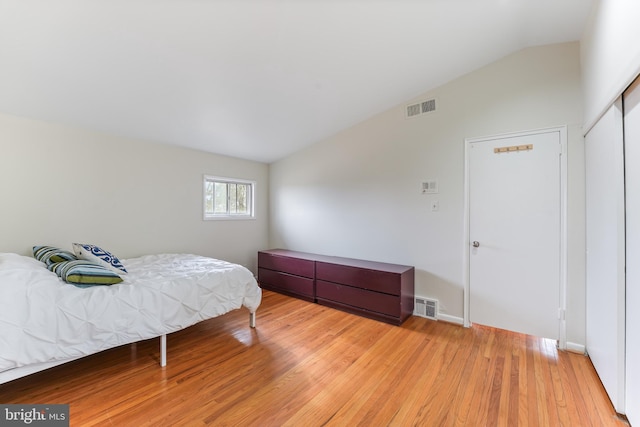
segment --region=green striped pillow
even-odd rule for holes
[[[63,280],[68,283],[81,287],[100,285],[110,285],[122,282],[123,280],[118,274],[98,264],[83,260],[72,260],[52,264],[48,268],[59,276]]]
[[[33,252],[34,258],[44,263],[48,266],[55,263],[72,260],[77,260],[78,258],[75,254],[69,251],[58,248],[56,247],[39,245],[41,246],[33,246]]]

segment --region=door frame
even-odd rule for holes
[[[464,157],[465,164],[464,169],[464,238],[463,251],[464,311],[463,324],[466,328],[471,326],[470,315],[470,250],[471,246],[470,235],[470,186],[469,180],[470,150],[471,144],[500,139],[558,132],[560,143],[560,234],[560,276],[559,284],[560,288],[558,318],[559,323],[558,346],[559,350],[566,350],[567,345],[566,332],[566,319],[568,268],[567,270],[568,256],[567,203],[568,199],[567,184],[568,179],[567,170],[567,125],[554,127],[537,129],[532,130],[494,135],[483,137],[465,138]]]

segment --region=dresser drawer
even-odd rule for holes
[[[401,277],[398,273],[360,268],[346,265],[318,262],[316,264],[316,279],[343,284],[393,295],[400,295],[401,289]]]
[[[314,298],[314,279],[284,273],[262,268],[258,268],[258,280],[261,287],[273,288],[295,294]]]
[[[258,256],[258,267],[292,274],[309,278],[315,278],[315,262],[312,260],[276,255],[259,251]]]
[[[400,298],[396,296],[380,293],[343,285],[317,280],[316,283],[316,296],[318,300],[323,299],[337,302],[355,307],[380,313],[399,318],[401,313]]]

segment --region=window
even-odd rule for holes
[[[218,177],[204,176],[204,219],[250,219],[254,218],[254,200],[255,182],[243,180]]]

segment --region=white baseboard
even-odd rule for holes
[[[441,320],[447,322],[456,324],[463,325],[463,318],[440,313],[438,315],[438,320]]]
[[[574,353],[585,354],[586,354],[586,347],[583,345],[575,343],[570,342],[566,342],[566,350]]]

